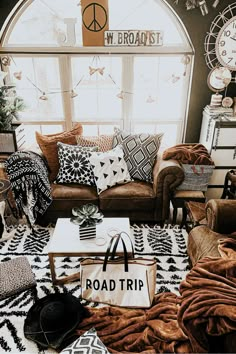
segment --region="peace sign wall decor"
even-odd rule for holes
[[[108,30],[109,28],[108,2],[108,0],[81,0],[82,22],[83,46],[104,46],[104,32]]]

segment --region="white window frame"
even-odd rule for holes
[[[13,9],[6,20],[4,25],[0,33],[0,37],[2,40],[2,47],[0,47],[0,54],[4,54],[20,56],[34,55],[45,56],[56,56],[59,60],[59,64],[61,87],[65,90],[69,90],[71,87],[70,77],[71,67],[70,57],[80,55],[121,55],[126,62],[127,68],[126,73],[123,69],[122,76],[123,83],[127,89],[132,81],[132,70],[130,70],[132,66],[133,56],[146,55],[144,56],[155,55],[159,56],[164,55],[176,55],[180,54],[190,56],[191,61],[187,68],[187,76],[189,79],[185,81],[185,87],[186,97],[184,101],[185,107],[183,107],[183,118],[177,121],[163,120],[154,121],[145,117],[145,123],[160,124],[166,125],[176,123],[178,131],[176,141],[181,142],[184,138],[187,118],[194,60],[194,52],[193,47],[185,28],[179,18],[173,11],[168,3],[164,0],[161,1],[169,8],[175,22],[183,35],[184,32],[189,45],[183,46],[178,46],[142,47],[62,47],[42,47],[30,46],[26,47],[22,45],[16,46],[6,44],[12,29],[24,10],[32,3],[32,0],[20,0]],[[62,125],[62,128],[68,130],[72,128],[73,122],[73,110],[69,96],[62,93],[63,101],[63,106],[65,121],[49,121],[25,122],[25,124],[36,125]],[[123,128],[129,131],[133,131],[134,125],[139,121],[131,119],[132,101],[132,95],[128,95],[130,97],[122,102],[122,118],[120,123],[123,122]],[[82,124],[86,123],[86,125],[109,124],[109,122],[86,122],[81,121]],[[112,120],[111,124],[115,124]]]

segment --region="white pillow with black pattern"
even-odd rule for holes
[[[89,159],[92,151],[97,151],[97,147],[84,147],[75,145],[71,145],[58,142],[57,144],[58,148],[59,170],[56,178],[55,183],[75,183],[89,185],[95,185],[94,180],[94,176]]]
[[[124,159],[124,155],[122,147],[118,146],[113,149],[106,152],[92,152],[90,158],[90,162],[93,169],[95,183],[97,187],[97,193],[99,194],[109,188],[115,185],[119,184],[123,184],[131,181],[130,175],[128,170],[127,165]]]
[[[118,145],[122,146],[124,153],[124,158],[127,164],[130,175],[133,179],[143,180],[148,182],[152,182],[152,169],[156,159],[163,135],[163,133],[151,134],[145,133],[135,134],[131,134],[116,128],[113,139],[113,148]]]
[[[106,347],[102,342],[98,336],[96,331],[95,328],[91,328],[90,330],[86,332],[77,339],[70,345],[61,351],[61,353],[66,354],[96,354],[110,354]]]

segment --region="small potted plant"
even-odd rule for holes
[[[103,215],[99,210],[98,206],[90,203],[82,206],[78,208],[74,208],[72,209],[72,213],[73,217],[69,220],[73,223],[79,226],[79,229],[80,239],[83,239],[96,237],[96,224],[102,222],[103,216]]]
[[[17,124],[18,116],[18,112],[24,110],[25,106],[23,99],[17,96],[14,86],[9,86],[3,85],[5,86],[0,86],[0,141],[1,139],[0,148],[0,153],[4,152],[9,153],[16,151],[17,147],[15,129],[20,126]]]

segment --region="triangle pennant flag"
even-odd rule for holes
[[[110,164],[113,164],[114,162],[114,160],[110,159]]]
[[[104,174],[106,173],[103,174],[104,178],[107,178],[108,176],[108,174]]]
[[[101,167],[102,167],[106,164],[104,162],[100,162]]]
[[[113,175],[115,176],[118,172],[113,170]]]
[[[121,169],[122,173],[124,173],[124,169],[122,167]]]
[[[121,157],[118,157],[118,158],[119,163],[122,159]]]

